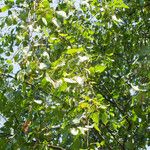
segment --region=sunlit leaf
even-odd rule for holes
[[[7,5],[5,6],[1,8],[0,7],[0,12],[4,12],[8,10],[10,7]]]
[[[149,111],[150,63],[149,44],[150,46],[149,21],[149,4],[148,0],[131,1],[117,0],[101,1],[103,0],[51,0],[0,0],[0,89],[0,150],[11,149],[18,150],[22,149],[26,150],[35,149],[40,150],[57,149],[76,150],[87,149],[92,150],[105,149],[111,149],[116,150],[123,149],[146,149],[149,141],[149,116],[148,118]]]
[[[65,12],[63,11],[56,11],[56,13],[64,18],[67,18],[67,16]]]
[[[64,78],[64,81],[68,83],[76,83],[76,81],[70,78]]]
[[[78,48],[76,49],[68,49],[66,53],[69,54],[74,54],[79,53],[85,50],[82,48]]]
[[[98,73],[102,73],[106,68],[106,66],[102,65],[97,65],[93,67],[88,68],[90,69],[89,70],[92,74],[97,72]]]
[[[89,57],[85,56],[79,56],[79,62],[83,62],[89,60]]]
[[[42,22],[45,23],[43,24],[47,26],[47,22],[45,18],[42,17]]]
[[[89,104],[85,102],[82,102],[78,105],[82,108],[88,108],[89,106]]]
[[[38,104],[42,104],[42,100],[34,100],[34,102]]]
[[[79,124],[80,122],[80,118],[76,118],[71,121],[75,124]]]
[[[40,63],[39,65],[39,69],[41,69],[42,70],[47,68],[47,65],[43,63]]]
[[[83,134],[87,133],[85,132],[89,130],[88,128],[80,127],[78,127],[78,128],[82,134]]]
[[[59,28],[60,26],[60,24],[56,18],[53,18],[52,21],[55,26]]]
[[[82,85],[84,84],[84,79],[78,76],[76,76],[72,78],[79,84]]]
[[[79,130],[75,128],[71,128],[71,130],[70,128],[71,134],[76,135],[79,133]]]
[[[106,125],[108,121],[108,116],[106,112],[104,112],[101,116],[102,122]]]
[[[90,117],[91,117],[91,118],[95,124],[99,124],[99,112],[94,112],[96,113],[92,113]]]

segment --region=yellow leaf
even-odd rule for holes
[[[89,107],[89,104],[85,102],[80,103],[79,105],[82,109],[85,108]]]

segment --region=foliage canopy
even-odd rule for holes
[[[86,149],[114,149],[118,150],[145,149],[149,142],[148,134],[149,126],[148,115],[149,111],[148,107],[150,94],[150,57],[149,53],[150,47],[150,5],[149,0],[103,0],[84,0],[79,3],[72,1],[61,1],[57,4],[48,0],[3,0],[0,6],[0,79],[0,114],[6,120],[3,127],[0,128],[0,149],[19,149],[23,150],[36,149],[42,150],[51,149],[69,149],[73,150]]]

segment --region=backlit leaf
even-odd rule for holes
[[[82,48],[78,48],[76,49],[68,49],[66,53],[69,54],[74,54],[79,53],[84,51],[84,49]]]
[[[104,112],[101,116],[102,122],[106,125],[108,121],[108,117],[106,112]]]

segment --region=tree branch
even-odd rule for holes
[[[105,85],[102,87],[104,87],[108,94],[107,95],[109,94],[109,97],[107,97],[102,93],[101,93],[100,89],[95,86],[96,90],[100,92],[101,94],[105,99],[106,100],[111,104],[116,107],[117,107],[117,108],[121,114],[125,116],[125,118],[128,123],[128,129],[130,129],[132,124],[129,120],[128,117],[129,116],[126,116],[124,109],[121,109],[117,102],[113,99],[111,94],[109,90],[107,89]]]
[[[49,145],[47,146],[56,150],[65,150],[65,149],[59,146]]]
[[[123,150],[125,150],[124,146],[118,141],[116,137],[110,129],[103,123],[102,122],[103,125],[107,130],[113,137],[115,141],[119,144],[122,149]]]

